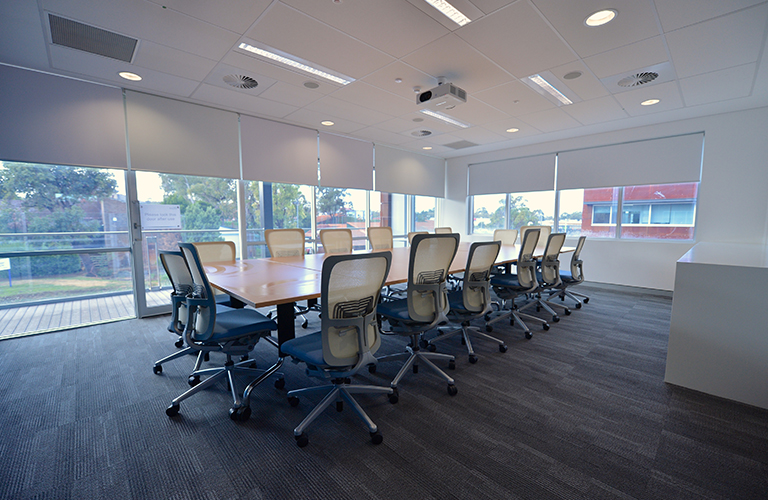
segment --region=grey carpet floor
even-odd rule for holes
[[[535,327],[533,340],[525,340],[520,330],[500,321],[494,331],[510,345],[506,354],[489,342],[475,342],[480,361],[471,365],[458,339],[440,343],[440,351],[458,355],[454,375],[459,393],[451,398],[442,382],[424,368],[401,381],[399,404],[391,405],[385,397],[359,396],[359,401],[380,428],[385,442],[373,446],[364,426],[348,408],[339,414],[331,407],[309,429],[310,444],[298,449],[291,431],[321,397],[305,397],[295,409],[287,404],[285,393],[268,382],[256,389],[249,422],[231,422],[227,414],[231,401],[223,383],[182,402],[180,415],[172,419],[163,412],[172,399],[186,389],[191,356],[166,364],[161,375],[152,374],[153,361],[173,351],[173,338],[165,329],[169,317],[127,321],[0,342],[0,498],[9,499],[599,499],[768,499],[768,411],[669,386],[663,382],[671,307],[670,294],[620,287],[584,285],[592,301],[546,331]],[[302,366],[286,362],[284,371],[288,390],[320,383],[305,376]],[[360,374],[359,382],[387,385],[399,368],[399,363],[382,363],[375,374]],[[253,356],[260,366],[272,364],[276,349],[262,341]],[[402,338],[385,338],[380,353],[398,352],[405,343]],[[315,315],[309,328],[320,326]],[[214,354],[211,364],[224,359]]]

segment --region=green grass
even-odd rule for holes
[[[71,297],[110,292],[127,291],[132,291],[132,282],[130,278],[105,278],[91,277],[79,274],[34,279],[14,280],[11,288],[8,283],[7,274],[0,272],[0,304],[31,302],[46,299]]]

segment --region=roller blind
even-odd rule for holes
[[[369,190],[373,190],[373,143],[321,132],[319,138],[320,185],[326,187],[355,188]]]
[[[375,145],[375,164],[376,178],[375,189],[380,192],[397,193],[441,197],[445,197],[445,160],[429,157],[384,146]]]
[[[554,190],[555,168],[555,154],[550,154],[510,159],[480,164],[473,164],[469,166],[469,195],[539,191]]]
[[[237,114],[207,107],[135,92],[126,91],[126,106],[129,144],[132,169],[167,173],[236,178],[240,178],[239,157],[238,124]]]
[[[243,179],[296,184],[317,185],[318,151],[317,131],[242,115],[241,120],[241,130],[243,175]]]
[[[613,187],[700,181],[703,141],[703,133],[685,135],[565,152],[558,154],[558,189]]]
[[[0,65],[0,160],[69,165],[98,166],[126,169],[125,123],[122,90],[65,78]]]

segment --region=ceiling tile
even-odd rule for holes
[[[507,140],[513,140],[519,138],[540,134],[542,132],[529,124],[518,118],[509,118],[500,121],[489,123],[483,126],[483,128],[502,136]],[[508,130],[516,127],[518,131],[513,133],[505,132]]]
[[[447,29],[453,31],[460,28],[458,24],[443,14],[435,8],[423,0],[407,0],[407,1]],[[479,9],[469,0],[451,0],[451,4],[458,10],[472,21],[479,19],[485,14]]]
[[[467,103],[456,106],[454,109],[446,111],[443,113],[461,121],[473,125],[480,125],[492,121],[506,118],[507,114],[479,100],[470,98]]]
[[[486,14],[489,14],[509,4],[510,4],[515,2],[519,0],[471,0],[474,5],[476,6]]]
[[[458,130],[452,134],[462,140],[465,140],[479,144],[487,144],[509,139],[503,135],[494,132],[482,127],[472,127],[470,128]]]
[[[204,83],[239,93],[244,95],[253,96],[259,95],[277,82],[274,79],[251,72],[242,71],[238,68],[223,64],[218,64],[207,76],[204,80]],[[255,88],[245,89],[236,88],[227,83],[224,78],[228,76],[241,77],[249,77],[255,79],[258,85]]]
[[[582,125],[560,108],[555,108],[535,113],[522,117],[525,121],[543,132],[552,132],[577,127]]]
[[[181,0],[164,0],[160,2],[153,0],[148,0],[160,6],[180,12],[195,18],[239,34],[243,34],[271,3],[271,0],[218,0],[214,2]]]
[[[237,52],[232,51],[223,58],[222,62],[234,67],[241,68],[246,71],[270,77],[277,80],[291,84],[295,86],[303,86],[304,83],[310,81],[317,83],[319,87],[311,90],[316,93],[329,94],[337,90],[339,86],[322,81],[304,73],[291,71],[280,66]]]
[[[686,106],[692,106],[749,96],[752,88],[756,69],[756,64],[745,65],[687,78],[679,80]]]
[[[0,61],[11,64],[29,68],[44,69],[49,66],[46,38],[43,34],[43,25],[36,2],[0,2],[0,19],[2,19],[2,29],[0,29]]]
[[[286,116],[285,119],[295,124],[317,130],[334,133],[351,133],[364,127],[364,125],[359,123],[342,118],[336,115],[310,110],[306,108],[302,108]],[[334,121],[334,125],[329,127],[324,126],[320,123],[326,120]]]
[[[424,115],[420,113],[413,113],[404,116],[379,123],[375,127],[395,133],[406,134],[411,130],[418,128],[425,128],[437,133],[449,133],[455,131],[456,127],[445,122]]]
[[[560,108],[564,111],[584,125],[590,125],[629,117],[613,97],[608,96],[600,98],[581,102]]]
[[[150,69],[195,80],[203,80],[216,65],[216,61],[200,57],[190,53],[161,45],[148,41],[142,41],[139,45],[134,58],[134,64],[139,67]]]
[[[192,95],[192,98],[215,106],[238,111],[252,116],[274,118],[283,118],[298,109],[297,107],[237,92],[234,89],[230,90],[206,84],[202,84]]]
[[[304,87],[300,87],[282,82],[277,82],[265,90],[261,95],[262,98],[298,107],[303,107],[323,97],[323,94],[317,92]]]
[[[344,101],[331,96],[326,96],[306,106],[306,109],[355,122],[362,125],[373,125],[390,119],[392,116],[387,114]]]
[[[609,93],[595,75],[580,61],[576,61],[550,70],[565,86],[583,100],[589,100],[608,95]],[[564,76],[570,73],[577,71],[583,73],[579,77],[572,79],[565,79]]]
[[[519,116],[555,107],[556,106],[531,89],[526,85],[518,81],[514,81],[478,93],[474,96],[483,102],[512,116]]]
[[[664,62],[668,60],[668,55],[662,36],[658,36],[618,48],[606,51],[583,60],[598,78],[603,78]]]
[[[459,36],[515,77],[522,78],[578,59],[570,49],[527,2],[518,2],[477,21],[467,25],[457,32]],[[494,36],[487,35],[494,32]]]
[[[359,79],[394,60],[392,57],[360,41],[281,3],[275,3],[251,30],[246,34],[249,38],[331,70]]]
[[[396,116],[414,111],[418,105],[415,102],[415,93],[412,94],[414,98],[409,100],[385,91],[381,89],[360,81],[357,81],[338,89],[333,95],[334,98],[340,99],[371,109],[386,109],[388,114]]]
[[[682,108],[683,104],[676,82],[669,82],[645,88],[641,87],[636,90],[625,92],[615,95],[615,97],[630,116],[641,116],[676,109]],[[661,99],[660,103],[650,106],[643,106],[639,103],[649,99]]]
[[[355,136],[367,139],[373,142],[378,142],[386,144],[399,145],[410,141],[411,139],[403,135],[395,133],[375,127],[366,127],[355,131]]]
[[[763,5],[678,30],[667,34],[666,37],[678,77],[683,78],[749,63],[756,61],[763,45],[766,22],[768,15],[768,3]]]
[[[390,0],[386,2],[379,0],[359,0],[343,2],[308,0],[282,0],[287,4],[349,35],[397,58],[403,57],[417,48],[427,44],[444,35],[450,33],[448,29],[405,0]]]
[[[654,0],[664,31],[667,32],[707,20],[761,3],[765,0],[676,0],[672,2],[665,0]]]
[[[434,77],[443,76],[450,82],[467,91],[470,96],[474,93],[506,82],[510,79],[509,75],[460,38],[454,34],[450,34],[417,50],[403,59],[404,62],[425,73]],[[437,79],[428,89],[437,86]]]
[[[614,48],[626,45],[661,34],[657,23],[653,5],[650,1],[624,0],[612,0],[607,6],[604,0],[586,0],[565,2],[561,0],[531,0],[569,45],[583,58]],[[618,16],[608,24],[597,27],[588,27],[584,22],[589,15],[607,7],[618,10]]]
[[[398,61],[386,66],[366,77],[362,81],[394,94],[396,94],[416,104],[416,93],[412,88],[419,87],[425,91],[437,85],[435,78],[402,62]],[[401,79],[400,83],[396,83],[396,79]]]

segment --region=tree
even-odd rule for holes
[[[348,206],[344,199],[347,194],[346,190],[337,188],[317,188],[316,207],[318,214],[324,214],[330,216],[329,222],[333,221],[337,223],[346,221],[346,213]]]
[[[163,203],[180,205],[182,217],[188,208],[197,203],[205,203],[211,207],[216,207],[220,216],[216,229],[222,226],[233,228],[237,228],[237,210],[235,181],[231,179],[214,178],[169,174],[159,174],[161,179],[161,186],[165,194]],[[203,229],[211,227],[193,227],[185,224],[184,229]]]
[[[419,212],[416,213],[416,221],[419,222],[424,222],[429,221],[434,219],[434,209],[430,209]]]
[[[539,219],[535,213],[530,208],[526,207],[522,196],[518,196],[510,199],[510,228],[518,228],[525,225],[539,225]]]
[[[291,184],[286,184],[272,183],[272,200],[273,204],[272,211],[274,228],[290,228],[299,226],[304,228],[311,227],[310,215],[311,211],[309,204],[305,197],[299,190],[299,186]]]
[[[486,208],[487,207],[480,207],[482,208],[476,210],[474,214],[475,218],[487,218],[491,216]]]

